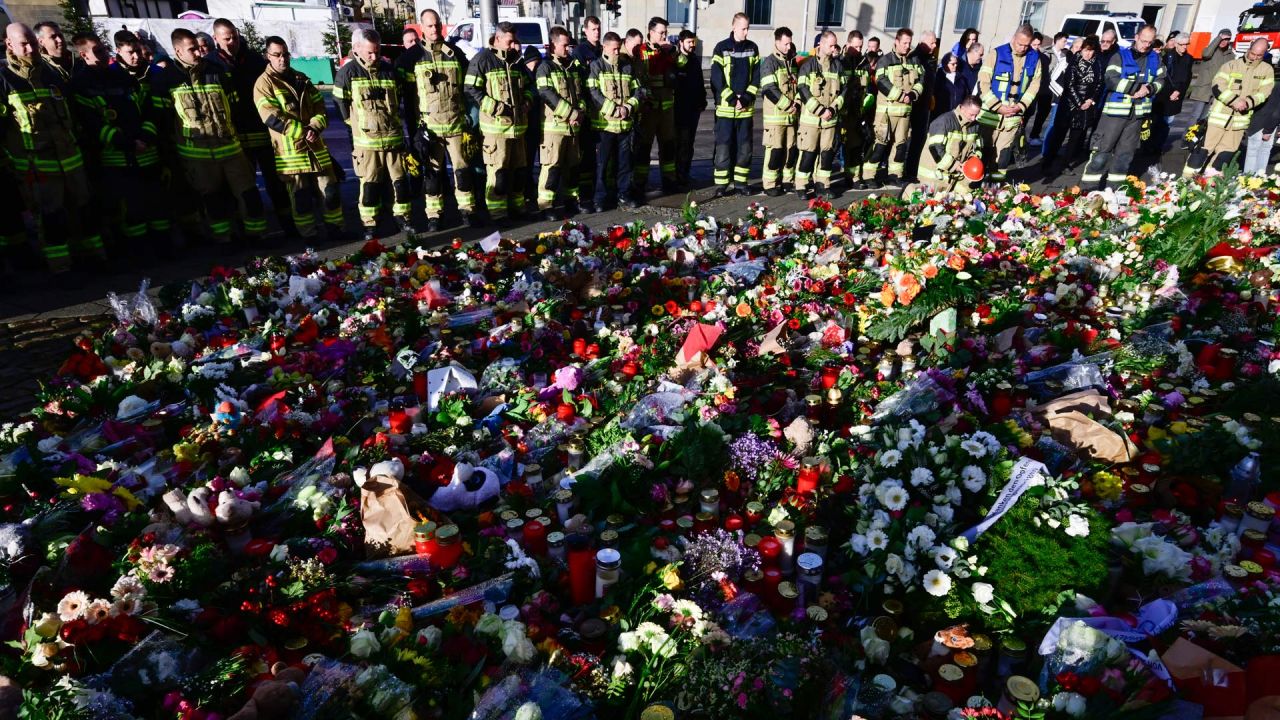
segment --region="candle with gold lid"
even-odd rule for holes
[[[795,535],[795,523],[789,520],[781,520],[774,527],[774,536],[781,546],[778,556],[778,566],[784,573],[789,574],[793,571],[794,565]]]

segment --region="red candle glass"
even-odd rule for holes
[[[808,457],[803,460],[802,465],[798,472],[797,483],[797,492],[802,493],[811,493],[816,491],[821,477],[821,470],[820,459],[813,457]]]
[[[430,556],[430,564],[438,570],[450,570],[456,565],[462,555],[463,549],[457,525],[446,525],[439,528],[436,533],[436,540],[437,546],[435,550]]]
[[[757,548],[760,555],[762,564],[769,568],[776,568],[779,556],[782,550],[782,543],[772,536],[766,536],[761,539]],[[766,570],[766,581],[768,576]],[[782,577],[779,573],[779,579]]]
[[[738,514],[730,514],[725,518],[724,525],[724,529],[731,531],[741,530],[744,526],[744,521]]]
[[[581,535],[573,535],[566,542],[571,596],[575,605],[581,606],[589,604],[594,598],[595,566],[595,555],[592,551],[588,537]]]
[[[823,389],[829,389],[835,386],[838,380],[841,370],[838,366],[829,365],[824,367],[821,372],[820,379]]]
[[[523,543],[526,551],[533,555],[544,556],[548,551],[546,525],[536,519],[525,523],[522,529],[522,533]]]

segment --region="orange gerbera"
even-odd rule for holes
[[[735,307],[735,312],[738,317],[743,318],[749,317],[752,313],[751,306],[745,302],[741,302]]]
[[[894,291],[892,285],[888,283],[885,283],[880,292],[880,300],[885,307],[891,307],[894,302]]]
[[[930,263],[924,267],[922,274],[927,279],[931,279],[935,277],[938,273],[938,269],[936,265]]]

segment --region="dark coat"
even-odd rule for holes
[[[1267,134],[1274,134],[1280,126],[1280,93],[1273,91],[1263,105],[1254,112],[1248,130],[1249,135],[1261,131]],[[1273,70],[1275,74],[1276,81],[1280,83],[1280,66],[1275,66]]]
[[[1154,101],[1154,111],[1156,115],[1169,116],[1180,114],[1191,83],[1195,59],[1190,53],[1179,54],[1173,51],[1168,51],[1163,54],[1162,60],[1166,69],[1166,83]],[[1179,91],[1179,96],[1177,100],[1171,100],[1171,94],[1175,91]]]
[[[931,118],[935,118],[955,109],[966,96],[972,93],[973,86],[968,84],[965,76],[962,71],[964,63],[958,68],[954,81],[948,78],[946,68],[949,56],[944,58],[936,72],[933,82],[933,104]]]

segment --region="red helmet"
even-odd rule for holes
[[[982,161],[978,156],[974,156],[966,160],[962,167],[962,171],[965,177],[971,181],[978,181],[982,180],[985,174],[985,169]]]

